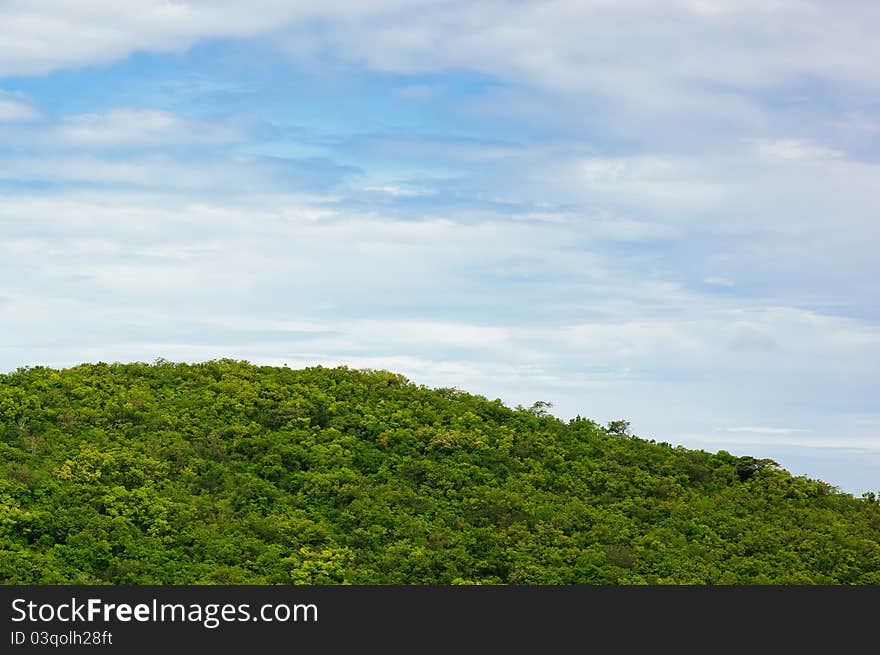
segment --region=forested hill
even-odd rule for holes
[[[696,584],[880,584],[880,506],[871,499],[856,499],[823,482],[790,475],[770,461],[685,449],[631,437],[620,423],[605,429],[587,418],[564,422],[534,409],[517,409],[453,389],[427,389],[389,372],[315,367],[302,370],[256,366],[227,359],[186,366],[159,361],[154,364],[94,364],[62,370],[31,368],[0,376],[0,583],[222,584],[362,583]]]

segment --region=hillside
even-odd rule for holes
[[[880,584],[880,505],[840,493],[827,483],[793,476],[770,461],[680,448],[632,437],[618,424],[605,428],[586,418],[563,422],[536,409],[518,409],[453,389],[427,389],[389,372],[315,367],[302,370],[256,366],[227,359],[188,366],[159,361],[154,364],[94,364],[59,370],[37,367],[0,375],[0,583],[221,584],[450,584],[454,583],[589,584]]]

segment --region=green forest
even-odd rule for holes
[[[564,421],[547,413],[548,403],[516,408],[453,388],[431,389],[386,371],[315,367],[297,370],[224,359],[189,365],[158,360],[153,363],[85,364],[66,369],[24,368],[0,376],[0,582],[7,584],[502,584],[741,585],[764,584],[880,584],[880,505],[872,493],[858,499],[823,481],[794,476],[770,460],[693,450],[631,435],[626,420],[602,425],[585,417]]]

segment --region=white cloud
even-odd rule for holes
[[[880,437],[873,435],[861,436],[829,433],[821,434],[810,434],[814,430],[802,430],[791,433],[770,432],[746,433],[751,436],[732,436],[720,434],[696,434],[692,433],[682,434],[679,440],[694,447],[710,447],[716,450],[719,449],[758,450],[776,446],[808,448],[824,448],[833,449],[838,452],[848,450],[880,452]]]
[[[52,151],[39,155],[31,154],[0,156],[0,180],[80,185],[115,185],[159,189],[163,191],[183,190],[196,191],[212,190],[220,194],[251,194],[314,188],[321,189],[334,186],[354,170],[326,161],[295,160],[234,154],[196,157],[175,155],[165,150],[130,153],[106,153],[99,150],[93,153],[86,149],[80,154],[77,149]]]
[[[626,367],[629,379],[649,379],[666,374],[694,376],[710,371],[732,380],[759,370],[810,381],[817,361],[832,380],[865,378],[880,356],[880,337],[870,323],[793,307],[771,307],[729,296],[708,297],[675,284],[650,280],[637,268],[628,272],[601,248],[566,252],[580,225],[533,222],[508,223],[497,217],[472,224],[437,219],[415,222],[337,208],[326,200],[292,196],[271,199],[261,206],[211,205],[147,196],[77,195],[44,198],[8,197],[0,206],[3,257],[7,275],[23,295],[60,288],[64,295],[118,297],[149,307],[194,305],[198,312],[222,316],[221,307],[248,304],[259,309],[250,330],[283,330],[283,321],[314,321],[328,312],[348,316],[343,332],[366,349],[423,353],[435,348],[457,348],[543,360],[547,365],[575,373],[581,365],[609,371],[614,379]],[[296,311],[272,309],[279,297],[295,303]],[[42,257],[40,267],[23,277],[12,272],[28,270],[35,257]],[[406,311],[389,322],[384,318],[395,305]],[[558,298],[581,303],[570,313]],[[454,319],[437,312],[444,306],[454,307]],[[532,257],[535,243],[542,243],[542,259]],[[318,321],[320,328],[339,332],[339,326]],[[328,351],[340,348],[344,340],[327,344]],[[531,282],[532,273],[547,281]]]
[[[329,17],[357,17],[413,3],[398,0],[336,3],[329,7],[326,3],[292,3],[285,0],[258,0],[246,6],[226,0],[199,0],[187,2],[169,2],[165,0],[148,0],[124,5],[106,0],[36,2],[12,0],[0,6],[0,25],[4,26],[3,37],[0,41],[0,76],[41,74],[55,69],[110,62],[140,50],[183,51],[202,38],[251,37],[275,31],[290,21]]]
[[[638,204],[682,208],[692,211],[717,206],[725,201],[729,192],[727,181],[722,178],[712,179],[706,176],[700,162],[695,159],[664,157],[646,155],[629,157],[601,158],[593,157],[578,161],[584,192],[595,198],[606,199],[626,198]]]
[[[144,109],[118,108],[99,114],[84,114],[65,117],[41,138],[46,144],[56,146],[73,146],[79,148],[97,148],[146,145],[217,144],[240,142],[246,137],[247,127],[243,122],[230,121],[209,123],[189,120],[167,111]]]
[[[733,281],[723,277],[713,276],[709,276],[703,280],[705,284],[718,287],[727,288],[731,288],[735,287],[735,283]]]
[[[780,435],[785,435],[797,433],[809,433],[813,430],[798,428],[783,428],[760,426],[742,426],[738,427],[727,428],[719,429],[725,432],[738,433],[763,434]]]
[[[369,186],[365,186],[363,190],[383,193],[395,197],[418,197],[432,195],[434,192],[430,190],[405,187],[392,184],[384,184],[386,185]]]
[[[141,157],[109,158],[100,156],[71,154],[53,154],[49,156],[14,156],[0,159],[0,179],[25,182],[36,181],[57,183],[102,184],[116,184],[174,189],[211,188],[246,187],[257,182],[265,183],[265,176],[255,173],[252,166],[239,166],[233,161],[216,161],[202,162],[196,166],[171,158],[164,154]]]
[[[639,222],[679,235],[681,231],[752,236],[752,247],[762,260],[749,266],[760,270],[781,261],[807,269],[806,259],[835,257],[835,269],[828,271],[832,276],[857,260],[862,266],[874,256],[864,245],[874,240],[879,206],[875,189],[880,179],[880,164],[846,158],[839,152],[800,140],[764,143],[736,150],[684,155],[641,154],[611,157],[561,156],[555,159],[536,158],[510,174],[518,179],[508,187],[508,199],[522,201],[548,195],[560,203],[569,202],[610,214],[638,217]],[[705,277],[735,279],[740,271],[715,271]],[[814,261],[812,271],[830,268]]]
[[[770,141],[762,140],[755,142],[756,151],[760,157],[772,160],[818,161],[841,158],[845,155],[841,151],[816,145],[800,139],[779,139]]]
[[[352,332],[368,339],[374,346],[387,347],[388,343],[400,344],[401,347],[414,346],[429,348],[433,347],[446,348],[450,347],[487,350],[511,345],[511,331],[504,327],[472,325],[454,322],[438,321],[384,320],[356,321],[352,323]]]
[[[40,117],[40,113],[33,105],[20,95],[7,93],[0,90],[0,123],[9,122],[24,122],[36,120]]]
[[[0,10],[0,22],[6,29],[0,43],[0,76],[38,74],[58,68],[109,62],[139,50],[180,51],[205,38],[265,36],[303,61],[343,61],[381,71],[419,73],[463,69],[484,73],[506,81],[550,89],[567,94],[595,94],[614,99],[618,106],[646,114],[728,115],[731,109],[757,117],[753,103],[743,103],[744,90],[767,90],[786,82],[812,78],[859,93],[877,93],[878,83],[872,62],[880,59],[880,47],[866,25],[877,24],[880,8],[873,2],[830,3],[818,1],[724,3],[677,0],[659,5],[648,0],[621,2],[518,2],[447,3],[402,1],[292,3],[279,0],[255,0],[246,6],[221,0],[180,3],[151,0],[124,7],[108,1],[92,0],[88,2],[6,2]],[[722,103],[716,100],[722,89],[728,96]],[[423,95],[425,89],[413,88],[409,92]]]

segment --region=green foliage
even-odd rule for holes
[[[630,435],[630,422],[623,420],[613,420],[608,423],[606,427],[606,431],[611,434],[620,435]]]
[[[390,372],[316,367],[296,371],[222,359],[188,366],[160,360],[153,364],[93,364],[62,370],[34,367],[0,376],[0,581],[9,584],[880,584],[880,504],[873,493],[856,500],[823,482],[792,476],[770,460],[685,449],[632,437],[627,421],[613,421],[604,428],[584,417],[565,422],[548,414],[548,401],[517,409],[453,389],[427,389]]]

